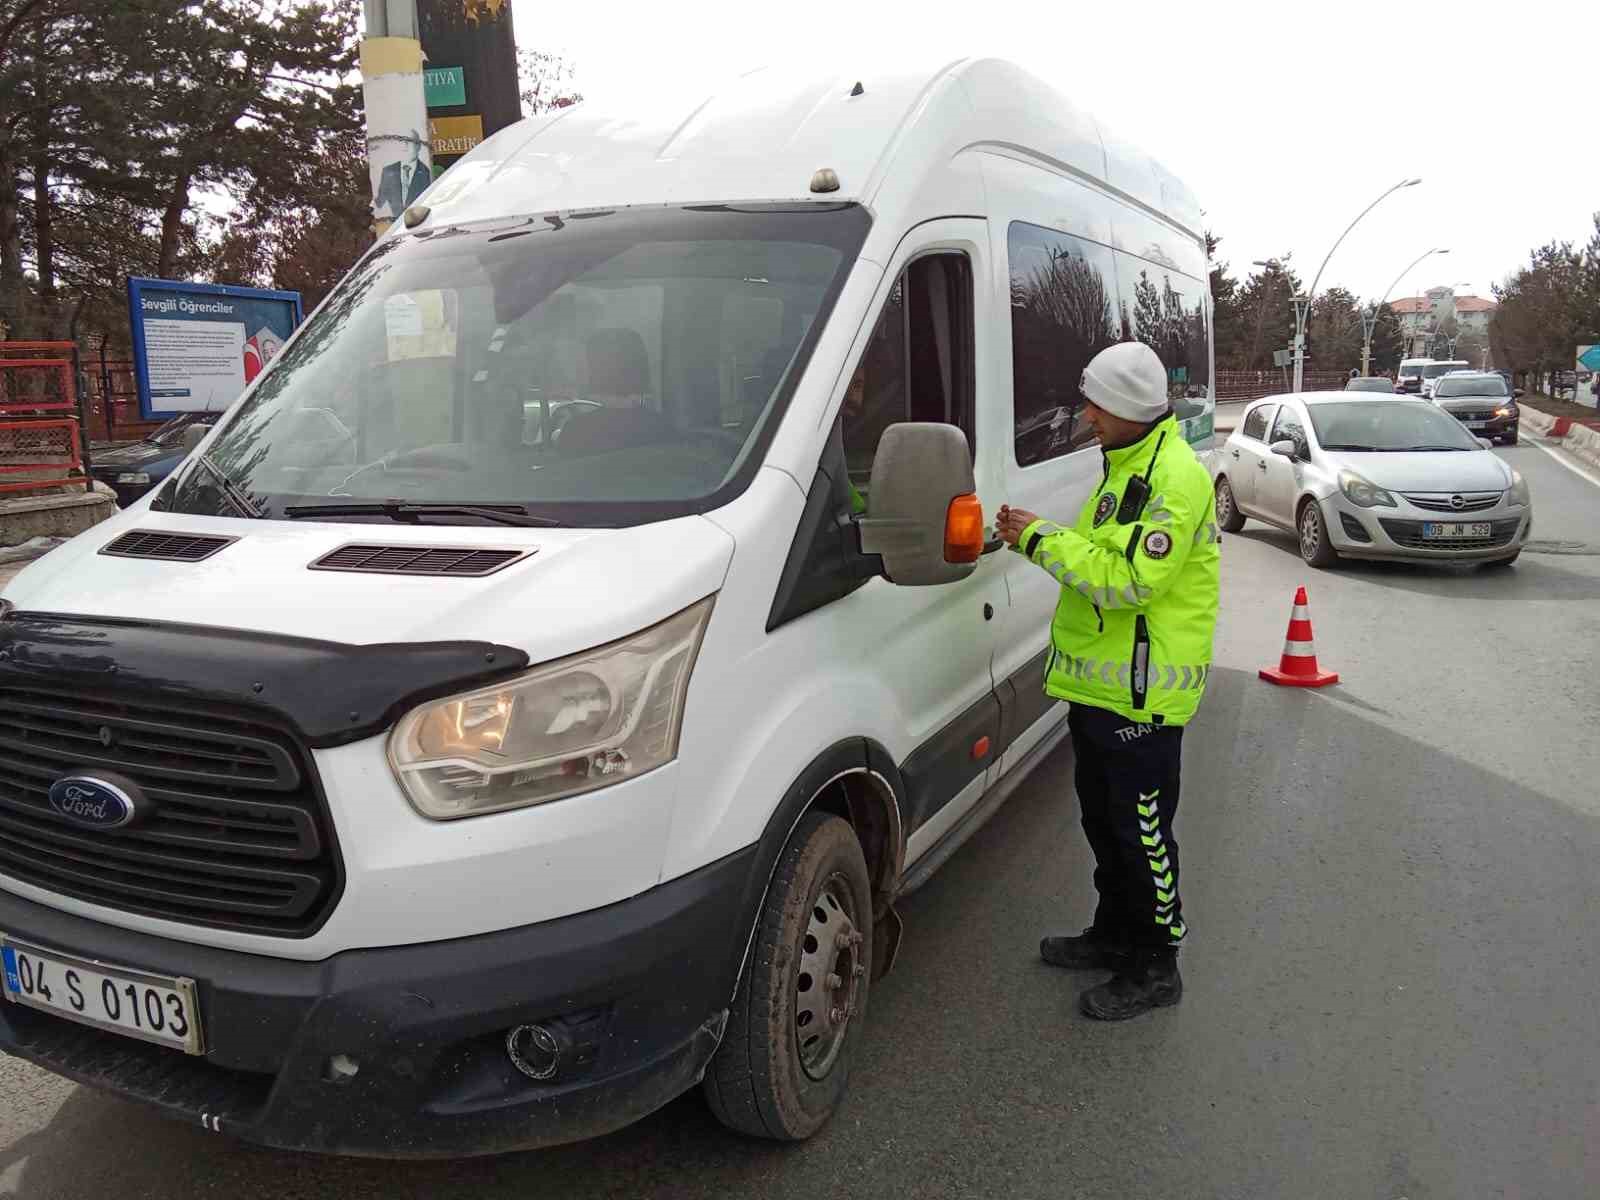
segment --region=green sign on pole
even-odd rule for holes
[[[425,105],[429,108],[457,106],[466,104],[465,79],[464,67],[425,68],[424,73]]]

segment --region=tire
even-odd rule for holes
[[[1503,444],[1510,446],[1516,446],[1519,442],[1519,433],[1514,431],[1507,437],[1503,440]]]
[[[1495,570],[1509,568],[1515,563],[1520,555],[1520,549],[1506,557],[1482,563],[1483,570]]]
[[[801,819],[782,853],[760,913],[749,958],[738,986],[722,1042],[708,1069],[702,1088],[713,1113],[728,1128],[752,1136],[790,1142],[808,1139],[826,1123],[842,1101],[863,1022],[871,977],[872,923],[871,887],[861,847],[851,826],[832,814],[813,811]],[[839,979],[838,988],[826,987],[829,978]]]
[[[1319,504],[1314,498],[1309,498],[1302,504],[1297,521],[1298,538],[1302,557],[1307,564],[1318,569],[1330,568],[1338,562],[1338,555],[1331,544]]]
[[[1225,475],[1219,475],[1215,485],[1215,508],[1219,526],[1225,533],[1237,533],[1244,527],[1245,518],[1235,502],[1230,483]]]

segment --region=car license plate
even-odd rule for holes
[[[0,987],[6,999],[91,1026],[198,1055],[204,1052],[194,980],[169,978],[98,962],[90,962],[15,941],[0,933]]]
[[[1492,526],[1488,523],[1456,523],[1424,522],[1422,528],[1423,538],[1433,540],[1445,540],[1475,538],[1488,538],[1492,536]]]
[[[1489,422],[1482,420],[1466,420],[1461,423],[1468,429],[1479,429],[1486,428]]]

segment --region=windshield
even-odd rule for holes
[[[1413,362],[1402,362],[1398,373],[1401,378],[1411,377],[1416,378],[1422,377],[1423,367],[1428,364]]]
[[[859,206],[834,204],[734,209],[725,206],[517,218],[396,238],[376,246],[276,360],[209,450],[210,461],[271,518],[289,506],[395,500],[414,504],[513,505],[572,524],[628,524],[708,510],[743,489],[755,467],[870,224]],[[213,475],[191,468],[165,501],[180,512],[231,512]]]
[[[163,448],[177,448],[182,446],[184,430],[191,425],[201,421],[209,425],[214,418],[202,418],[187,413],[173,418],[145,438],[149,442]]]
[[[1477,450],[1481,448],[1455,418],[1424,402],[1407,400],[1371,400],[1322,403],[1309,406],[1312,423],[1318,441],[1325,451],[1394,452],[1429,450]]]
[[[1448,377],[1441,379],[1434,392],[1438,398],[1463,397],[1489,397],[1504,398],[1509,394],[1503,379],[1497,376],[1482,377]]]
[[[1423,379],[1431,379],[1446,375],[1450,372],[1467,369],[1470,364],[1458,361],[1456,362],[1442,362],[1426,364],[1421,370]]]

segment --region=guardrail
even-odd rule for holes
[[[86,491],[94,490],[84,457],[79,422],[72,342],[0,342],[0,494],[45,490],[80,483]]]

